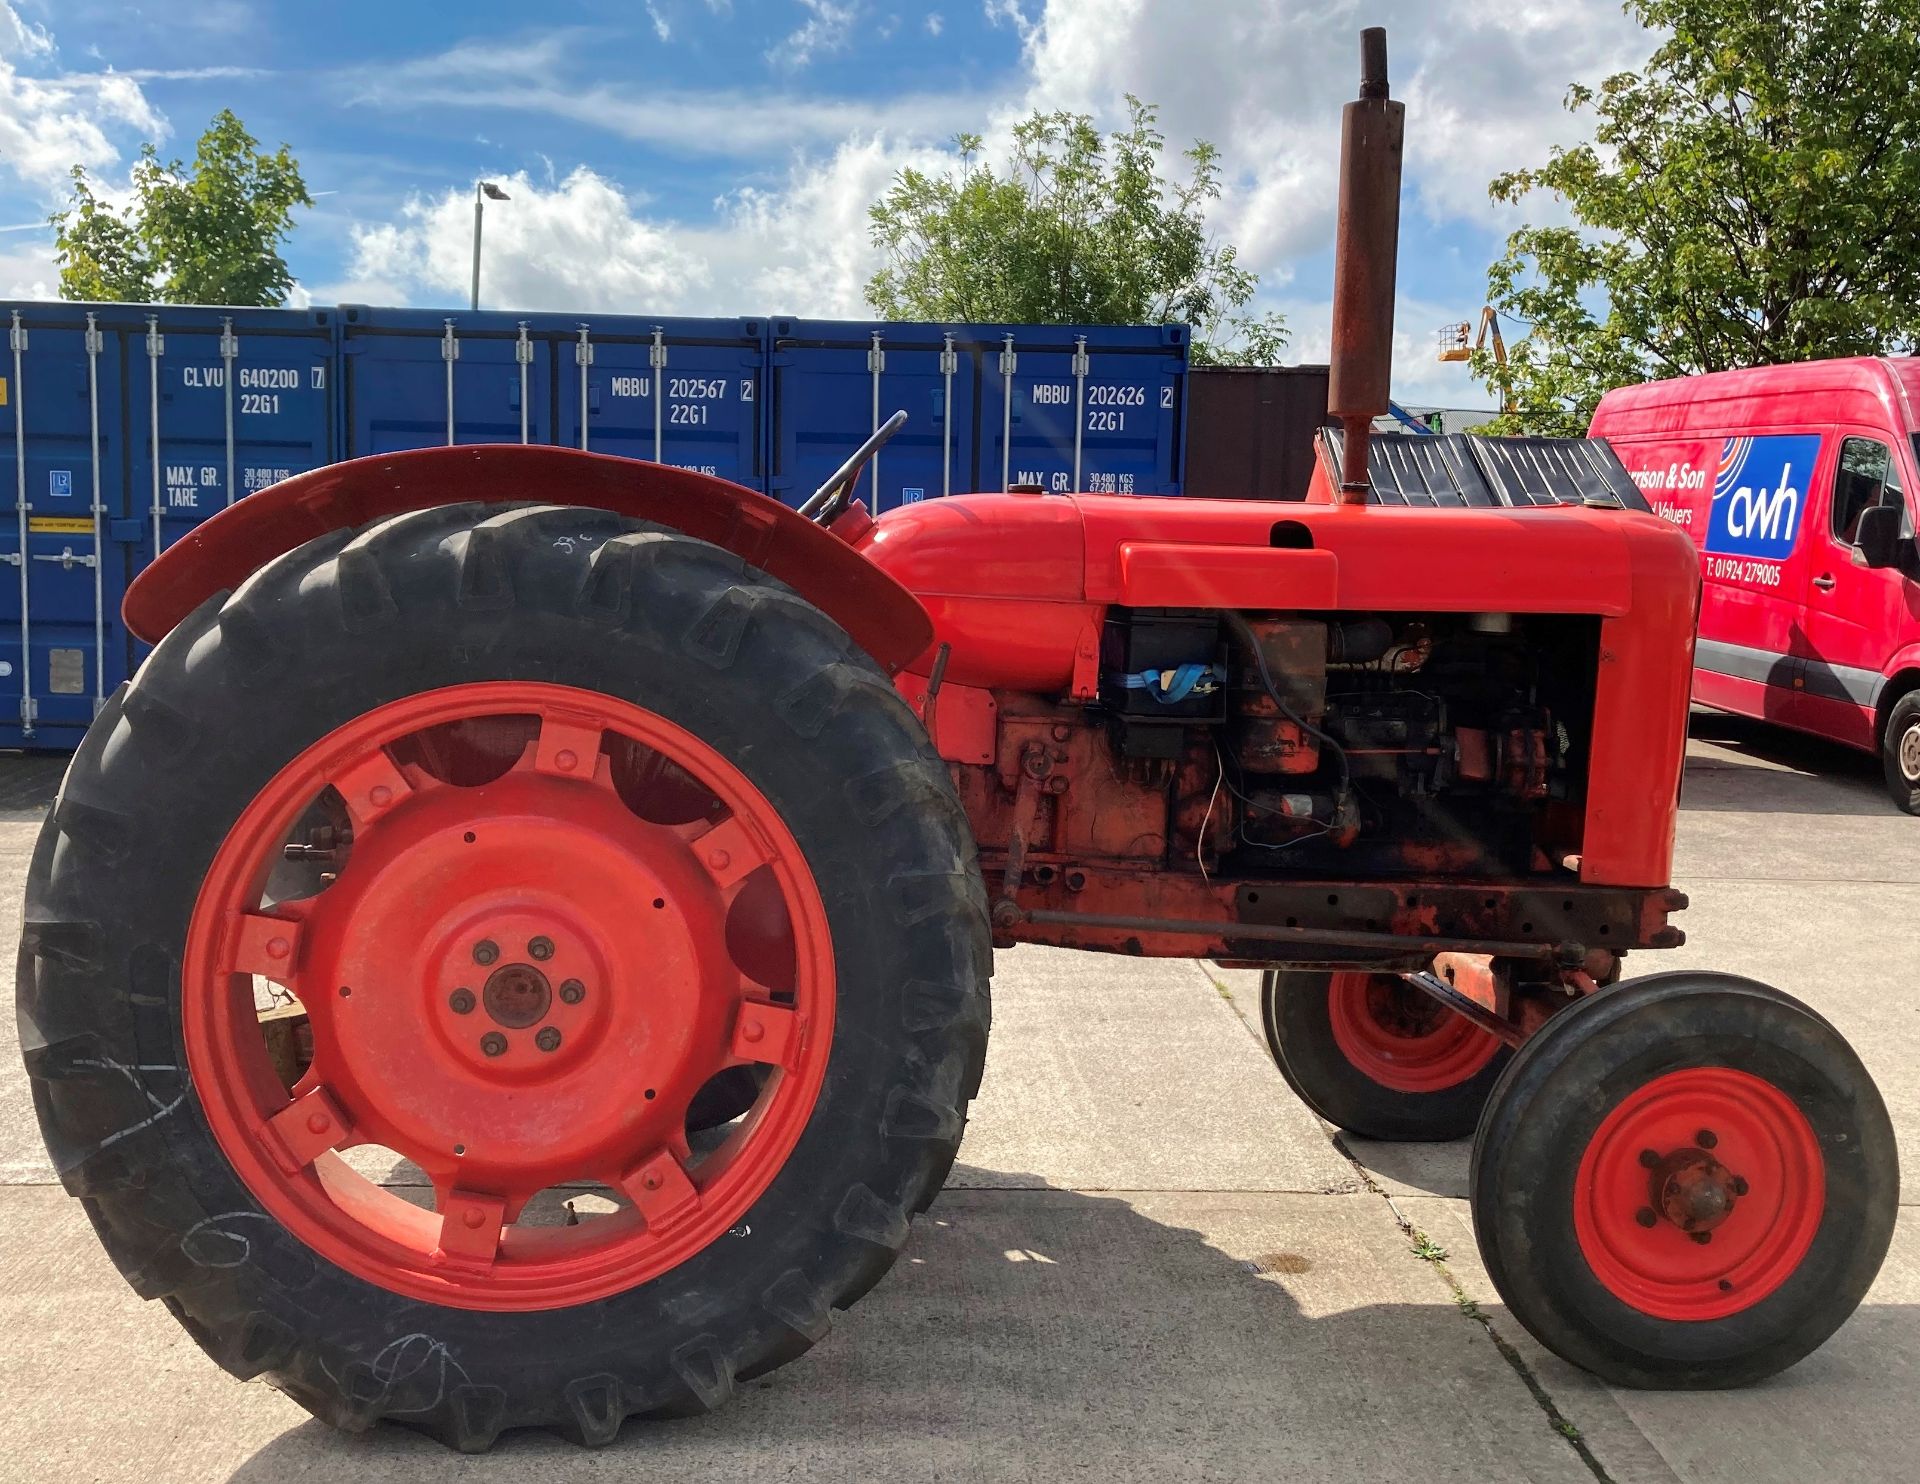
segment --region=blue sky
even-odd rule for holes
[[[1360,26],[1388,25],[1397,93],[1410,104],[1396,385],[1403,401],[1483,405],[1462,369],[1433,363],[1436,325],[1477,312],[1488,264],[1518,217],[1485,202],[1486,179],[1580,133],[1559,105],[1567,84],[1635,64],[1652,45],[1608,0],[1212,0],[957,0],[921,7],[876,0],[643,0],[639,3],[296,4],[243,0],[131,5],[92,0],[0,0],[0,290],[20,298],[53,290],[50,235],[41,225],[76,159],[113,188],[147,137],[183,155],[213,112],[231,106],[266,144],[291,143],[316,198],[287,249],[304,300],[442,305],[464,302],[473,180],[500,179],[515,199],[488,209],[485,301],[501,307],[663,313],[865,315],[859,289],[874,265],[864,208],[902,165],[941,166],[945,142],[963,128],[996,140],[1031,107],[1066,107],[1114,123],[1128,91],[1159,104],[1172,143],[1205,136],[1221,148],[1229,186],[1213,221],[1262,277],[1259,305],[1288,315],[1300,360],[1325,357],[1338,105],[1353,92]]]

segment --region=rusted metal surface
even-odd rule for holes
[[[1339,499],[1345,503],[1363,502],[1368,486],[1369,437],[1372,420],[1386,413],[1389,401],[1404,117],[1404,106],[1389,97],[1385,30],[1373,27],[1362,32],[1361,96],[1343,109],[1329,397],[1329,408],[1344,430],[1345,455]]]
[[[1507,1017],[1483,1005],[1479,1000],[1431,970],[1417,970],[1404,973],[1401,977],[1408,984],[1421,990],[1458,1015],[1510,1045],[1519,1046],[1527,1037],[1527,1033]]]
[[[1005,847],[981,855],[991,894],[1001,900],[994,928],[1000,945],[1031,942],[1145,956],[1194,956],[1228,960],[1424,967],[1440,952],[1485,953],[1549,966],[1546,977],[1556,983],[1601,964],[1596,951],[1556,930],[1569,924],[1608,929],[1598,940],[1625,949],[1666,945],[1682,936],[1665,921],[1673,893],[1618,889],[1580,889],[1572,916],[1556,919],[1541,911],[1541,891],[1505,883],[1322,881],[1300,884],[1230,880],[1172,868],[1147,871],[1127,862],[1076,862],[1051,853],[1026,855],[1017,901],[997,889],[1004,879]]]
[[[1324,365],[1288,367],[1196,367],[1188,372],[1186,461],[1182,489],[1188,497],[1297,502],[1304,499],[1314,471],[1316,431],[1327,422],[1329,369]]]
[[[1229,731],[1234,754],[1243,770],[1250,773],[1308,774],[1319,766],[1319,741],[1301,722],[1317,728],[1324,717],[1329,639],[1327,623],[1309,620],[1268,620],[1255,618],[1245,621],[1266,660],[1266,666],[1293,717],[1289,718],[1266,688],[1253,654],[1242,644],[1233,649]]]
[[[1195,940],[1196,944],[1261,942],[1287,946],[1293,950],[1329,948],[1356,949],[1395,955],[1436,953],[1453,949],[1531,959],[1547,959],[1555,954],[1552,945],[1417,938],[1386,932],[1355,932],[1327,929],[1289,928],[1269,925],[1106,915],[1017,907],[1014,913],[995,912],[996,927],[1027,925],[1079,930],[1092,934],[1119,934]],[[1066,943],[1062,946],[1089,946],[1083,943]]]

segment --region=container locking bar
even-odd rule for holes
[[[877,432],[881,425],[880,409],[881,403],[881,377],[885,367],[886,355],[882,343],[882,331],[873,331],[867,361],[871,382],[871,417],[870,432]],[[880,454],[877,446],[870,461],[869,473],[870,479],[869,488],[875,514],[880,511]]]
[[[951,494],[951,470],[953,415],[953,380],[957,367],[958,358],[954,348],[954,337],[951,332],[943,335],[943,349],[940,354],[939,368],[943,378],[943,463],[942,496]]]
[[[519,321],[515,351],[519,380],[520,443],[526,446],[529,442],[529,368],[533,358],[533,347],[529,335],[527,321]]]
[[[102,497],[98,360],[104,348],[103,337],[97,326],[95,313],[88,313],[84,344],[88,360],[91,490],[90,512],[93,520],[93,575],[94,579],[95,683],[93,710],[96,717],[104,704],[105,613],[104,596],[104,542],[106,509]]]
[[[149,328],[145,341],[149,364],[150,416],[151,508],[153,555],[157,559],[163,552],[162,454],[159,413],[161,362],[164,352],[164,339],[158,327],[158,316],[150,314],[145,317]]]
[[[656,326],[653,332],[653,342],[649,352],[649,364],[653,374],[652,382],[654,425],[654,460],[657,464],[663,461],[663,442],[662,425],[663,421],[664,385],[663,373],[667,363],[667,348],[664,341],[664,329]]]
[[[14,309],[11,314],[10,345],[13,363],[16,482],[17,494],[16,506],[19,544],[18,553],[9,557],[19,568],[20,605],[21,693],[20,710],[23,737],[34,736],[37,711],[32,692],[31,635],[29,611],[28,544],[28,515],[24,426],[23,355],[28,346],[28,333],[23,326],[20,310]]]
[[[1008,332],[1004,337],[1004,347],[999,357],[998,368],[1002,375],[1003,387],[1002,472],[1001,486],[1003,491],[1011,486],[1011,414],[1013,395],[1013,379],[1017,366],[1017,355],[1014,349],[1015,336]]]
[[[225,436],[226,470],[225,504],[231,505],[235,498],[235,434],[234,411],[234,374],[238,351],[238,340],[232,332],[232,317],[221,317],[222,329],[219,342],[219,351],[223,364],[223,385],[225,396]]]
[[[579,326],[579,335],[575,350],[575,357],[579,372],[579,447],[583,452],[589,449],[590,369],[594,362],[594,348],[590,340],[590,326],[583,321]],[[658,429],[656,422],[656,457],[657,461]]]
[[[444,322],[444,332],[441,344],[441,352],[445,367],[445,393],[446,443],[448,447],[456,443],[454,384],[454,366],[459,357],[459,345],[454,332],[454,319],[448,317]]]
[[[1071,365],[1075,383],[1075,420],[1072,488],[1077,494],[1082,488],[1083,431],[1085,426],[1085,392],[1089,366],[1086,335],[1075,336],[1076,347]]]

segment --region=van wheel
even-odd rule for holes
[[[1900,698],[1891,710],[1883,732],[1882,755],[1887,785],[1895,803],[1908,814],[1920,815],[1920,691],[1912,691]]]

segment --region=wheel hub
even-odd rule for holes
[[[515,963],[496,970],[487,978],[482,999],[488,1013],[497,1024],[512,1029],[523,1029],[536,1024],[544,1018],[553,1000],[552,990],[546,976],[528,964]]]
[[[1658,1162],[1650,1176],[1650,1205],[1666,1220],[1689,1234],[1710,1232],[1732,1216],[1738,1194],[1746,1191],[1747,1185],[1705,1150],[1692,1147],[1673,1151]]]
[[[1920,786],[1920,721],[1908,727],[1901,739],[1898,754],[1901,771],[1906,781]]]
[[[730,1031],[728,965],[719,895],[682,840],[645,826],[608,794],[570,782],[512,776],[481,791],[492,808],[476,818],[469,790],[430,790],[396,808],[358,843],[352,869],[318,899],[306,931],[310,971],[353,990],[327,1006],[328,1035],[316,1035],[315,1070],[363,1130],[444,1179],[506,1181],[525,1189],[607,1161],[637,1142],[671,1143],[675,1119],[724,1055]],[[571,1000],[555,992],[561,982],[581,989]],[[541,1113],[528,1117],[526,1098],[536,1096]]]

